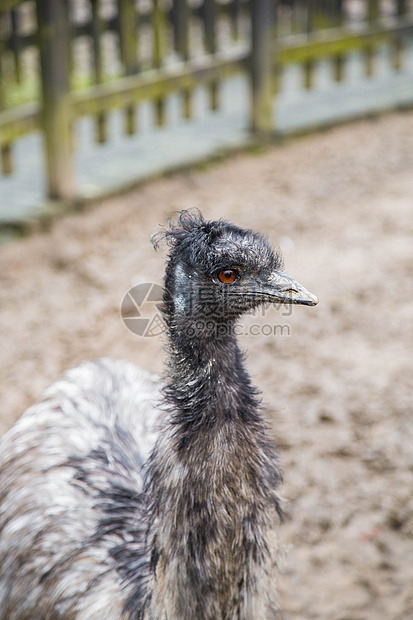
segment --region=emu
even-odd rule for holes
[[[316,305],[319,300],[282,271],[281,257],[262,235],[221,220],[207,222],[199,211],[182,211],[178,219],[154,238],[155,247],[162,236],[169,247],[162,308],[167,334],[167,370],[163,380],[130,363],[106,359],[85,362],[67,372],[46,390],[40,400],[19,419],[0,442],[0,615],[3,620],[200,620],[269,620],[280,617],[274,582],[278,553],[277,523],[282,513],[278,493],[281,476],[274,447],[268,437],[255,387],[250,382],[234,332],[238,317],[265,302]]]

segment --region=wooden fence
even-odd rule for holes
[[[413,37],[413,3],[409,0],[215,0],[0,0],[0,133],[1,167],[4,174],[13,173],[13,144],[28,133],[41,130],[44,137],[49,197],[56,199],[74,199],[76,192],[72,166],[74,152],[73,123],[83,116],[95,117],[97,141],[106,142],[108,114],[117,109],[123,110],[126,133],[131,135],[138,131],[136,110],[141,101],[149,101],[154,106],[156,123],[161,126],[167,123],[165,102],[171,94],[181,93],[183,118],[191,118],[193,111],[193,92],[201,83],[208,89],[211,110],[220,109],[220,83],[239,72],[250,76],[250,127],[258,137],[270,136],[277,130],[273,118],[274,102],[280,87],[278,77],[285,66],[295,63],[301,65],[306,88],[312,88],[316,65],[323,58],[332,62],[336,81],[344,80],[346,59],[355,51],[363,53],[366,77],[373,75],[376,52],[385,43],[391,51],[391,61],[395,72],[403,66],[403,51],[408,39]]]

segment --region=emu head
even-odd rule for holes
[[[290,304],[317,305],[318,299],[292,278],[284,273],[281,255],[273,250],[264,236],[249,229],[242,229],[222,220],[206,221],[199,210],[181,211],[176,223],[169,221],[169,228],[152,237],[155,248],[162,237],[170,247],[165,279],[164,310],[167,320],[185,320],[190,323],[206,321],[221,324],[232,322],[241,315],[255,308],[264,302]]]

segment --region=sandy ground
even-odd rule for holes
[[[56,222],[49,231],[6,246],[0,252],[0,433],[5,432],[17,417],[62,370],[84,359],[104,355],[133,360],[155,371],[161,371],[163,354],[161,338],[137,338],[124,327],[119,314],[120,301],[132,283],[162,281],[164,256],[153,251],[148,238],[172,210],[198,206],[209,219],[221,217],[269,233],[271,240],[283,249],[287,270],[321,299],[316,308],[295,307],[291,315],[272,308],[264,316],[246,317],[242,346],[248,350],[248,367],[261,390],[278,446],[285,477],[286,520],[280,531],[286,550],[285,570],[279,586],[286,619],[368,620],[413,618],[413,237],[413,113],[403,113],[340,128],[256,153],[237,156],[226,162],[151,183],[129,194]]]

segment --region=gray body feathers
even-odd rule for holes
[[[113,620],[121,617],[123,607],[129,593],[127,583],[117,567],[121,564],[110,554],[125,542],[142,554],[144,520],[139,499],[143,489],[143,466],[155,442],[160,395],[158,378],[129,363],[105,359],[87,362],[71,370],[46,390],[41,400],[26,412],[0,442],[0,619],[5,620],[69,619],[86,620]],[[110,496],[116,489],[133,503],[135,523],[128,523],[129,515],[116,514],[105,530],[104,523],[110,513]]]

